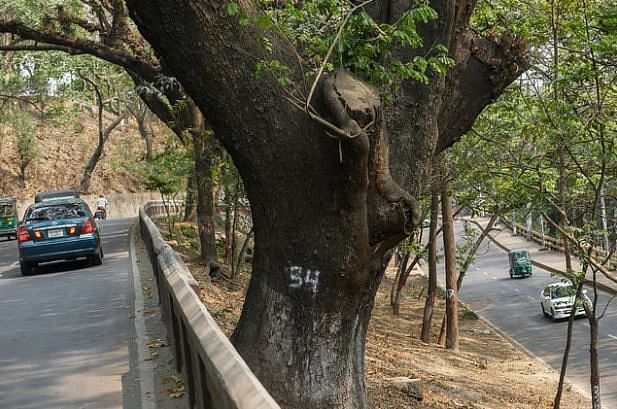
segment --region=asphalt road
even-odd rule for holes
[[[23,277],[19,271],[16,241],[0,241],[0,409],[23,409],[122,408],[127,395],[122,376],[129,371],[129,344],[135,331],[132,318],[134,298],[131,281],[128,235],[129,219],[116,219],[102,222],[104,261],[101,266],[89,267],[85,261],[66,262],[43,265],[34,276]]]
[[[475,311],[495,325],[528,350],[557,371],[561,369],[561,361],[566,339],[567,321],[554,322],[549,318],[543,316],[540,307],[540,293],[546,285],[559,280],[550,276],[548,272],[534,266],[533,276],[525,279],[510,279],[507,254],[491,242],[487,241],[482,246],[477,255],[475,263],[465,277],[459,297]],[[598,343],[601,375],[601,392],[603,409],[617,409],[617,300],[613,300],[599,326],[600,331]],[[589,354],[589,325],[586,318],[577,318],[574,322],[573,341],[568,368],[567,377],[577,386],[589,394],[590,389],[589,382],[590,373]],[[605,293],[599,293],[598,309],[601,311],[609,298]],[[593,299],[593,292],[588,289],[588,296]],[[462,226],[457,224],[457,231],[462,231]]]

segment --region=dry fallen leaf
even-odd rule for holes
[[[160,355],[156,352],[152,352],[150,355],[150,357],[144,359],[144,361],[151,361],[158,358],[159,356]]]
[[[185,392],[185,388],[184,385],[180,385],[175,388],[171,388],[166,391],[170,397],[175,399],[179,398],[183,396]]]
[[[147,344],[147,346],[151,349],[153,349],[167,346],[168,345],[166,342],[166,341],[160,339],[156,339]]]

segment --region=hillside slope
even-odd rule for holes
[[[11,195],[21,199],[31,198],[36,192],[50,189],[77,188],[80,183],[85,165],[96,148],[98,138],[97,115],[86,109],[71,109],[70,113],[65,113],[60,117],[41,120],[35,114],[30,113],[36,125],[36,139],[38,158],[26,171],[26,182],[24,187],[20,181],[19,158],[17,148],[17,133],[8,124],[0,124],[0,196]],[[103,157],[97,166],[91,180],[90,193],[102,194],[142,191],[134,167],[145,161],[146,148],[135,123],[130,120],[116,128],[111,134],[105,148]],[[104,126],[111,122],[112,117],[105,117]]]

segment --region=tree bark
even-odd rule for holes
[[[577,306],[575,302],[572,307],[570,316],[568,320],[568,323],[566,339],[566,344],[564,349],[560,371],[560,375],[556,395],[554,400],[553,409],[560,409],[562,395],[568,364],[570,349],[571,349],[572,339],[573,325]],[[575,301],[578,300],[582,291],[584,282],[581,282],[577,287]]]
[[[433,189],[431,196],[431,205],[430,222],[428,244],[428,266],[429,270],[428,277],[428,287],[424,310],[421,336],[421,340],[425,342],[430,342],[431,336],[431,328],[433,312],[437,291],[437,232],[437,226],[439,206],[439,195],[436,189]]]
[[[209,143],[207,135],[204,128],[193,128],[191,131],[194,147],[195,155],[195,173],[197,196],[196,208],[200,246],[200,261],[205,264],[207,274],[214,268],[218,269],[218,260],[215,236],[215,208],[213,190],[212,172],[213,158],[213,150]]]
[[[225,206],[225,264],[229,265],[233,277],[233,249],[232,226],[232,214],[231,203],[227,202]],[[227,197],[226,201],[230,199]]]
[[[392,305],[394,315],[399,315],[400,311],[400,301],[402,289],[404,288],[409,273],[418,260],[416,256],[408,270],[408,267],[410,253],[407,249],[404,253],[404,257],[399,266],[396,282],[396,288],[394,294]]]
[[[190,221],[194,219],[196,215],[196,197],[197,185],[195,167],[192,172],[187,181],[187,190],[186,194],[183,220],[186,222]]]
[[[452,202],[448,188],[448,184],[445,183],[441,196],[442,212],[444,253],[446,277],[446,349],[458,350],[458,301],[456,285],[457,276],[456,253],[456,248],[453,217]]]
[[[141,114],[134,115],[138,124],[138,128],[140,135],[144,141],[146,146],[146,161],[151,162],[154,157],[152,144],[153,136],[152,130],[146,122],[147,120],[147,115],[139,113]]]
[[[600,377],[598,347],[598,323],[594,316],[594,320],[589,320],[590,326],[590,362],[591,370],[590,381],[592,397],[592,409],[601,409],[600,379]]]
[[[19,174],[19,178],[20,186],[25,189],[26,187],[26,169],[28,165],[29,164],[24,164],[21,160],[19,166],[20,171]]]
[[[597,312],[598,296],[597,273],[597,269],[592,267],[593,297],[592,306],[585,306],[586,314],[588,319],[590,330],[590,383],[592,398],[592,409],[601,409],[600,378],[600,372],[598,346],[599,320],[604,316],[603,312],[599,317]],[[612,300],[612,299],[607,302],[604,312]],[[591,250],[589,250],[588,256],[591,256]]]
[[[397,247],[394,251],[395,265],[397,267],[396,274],[391,286],[390,293],[390,306],[394,308],[395,301],[398,285],[399,279],[402,272],[401,266],[403,261],[400,257],[402,253],[400,249]]]

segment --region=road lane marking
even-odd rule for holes
[[[492,278],[493,280],[497,280],[497,277],[493,276]]]
[[[617,340],[617,336],[616,336],[609,334],[608,335],[608,336],[616,340]]]
[[[521,291],[517,288],[514,288],[515,293],[516,292],[520,292]]]
[[[536,301],[534,300],[536,299],[531,296],[527,295],[528,299],[532,300],[530,301]]]
[[[483,274],[488,276],[488,272],[484,271]]]
[[[19,263],[19,261],[16,261],[9,265],[9,267],[16,267]]]

